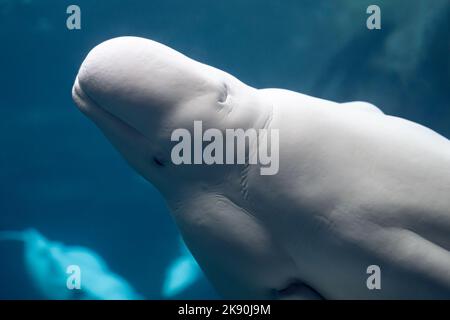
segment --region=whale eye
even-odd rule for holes
[[[163,167],[165,166],[163,161],[158,158],[159,157],[154,156],[153,158],[153,162],[156,166]]]

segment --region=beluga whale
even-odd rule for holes
[[[91,119],[132,167],[160,191],[189,249],[212,284],[224,298],[243,299],[419,299],[450,298],[450,140],[425,126],[401,118],[384,114],[378,107],[366,102],[338,103],[283,89],[259,89],[251,87],[226,72],[194,60],[158,42],[138,37],[120,37],[103,42],[91,50],[80,66],[72,91],[73,99],[80,110]],[[203,151],[228,129],[258,132],[257,136],[245,135],[244,150],[235,150],[234,158],[244,153],[245,162],[223,163],[190,163],[173,161],[173,150],[179,141],[172,135],[179,128],[195,136],[195,121],[200,122],[204,133],[211,128],[212,134],[200,143]],[[274,174],[261,174],[262,162],[249,162],[253,155],[269,154],[278,151],[278,167]],[[278,139],[267,139],[272,130],[278,131]],[[196,152],[193,145],[186,144],[185,152]],[[217,144],[214,152],[228,151]]]

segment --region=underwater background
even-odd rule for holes
[[[93,124],[77,110],[71,98],[71,88],[80,64],[91,48],[109,38],[126,35],[146,37],[165,44],[195,59],[227,71],[248,84],[258,88],[280,87],[339,102],[359,100],[371,102],[388,114],[400,116],[427,126],[450,139],[450,0],[387,0],[383,1],[349,0],[284,0],[280,1],[244,0],[209,1],[205,0],[130,0],[76,1],[54,0],[0,0],[0,299],[39,299],[104,298],[134,299],[195,298],[214,299],[218,296],[180,241],[178,232],[158,191],[130,168]],[[65,266],[72,261],[80,262],[83,279],[93,279],[83,295],[67,294]],[[381,30],[368,30],[366,7],[376,3],[381,9]],[[67,6],[77,4],[81,10],[81,30],[67,30]]]

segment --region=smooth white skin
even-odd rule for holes
[[[378,108],[363,102],[340,104],[281,89],[254,89],[222,71],[195,61],[157,42],[135,37],[121,37],[104,42],[91,51],[81,66],[73,90],[74,100],[81,110],[98,125],[106,136],[134,168],[161,191],[189,248],[210,280],[225,298],[324,298],[331,299],[364,298],[450,298],[450,141],[431,130],[400,118],[384,115]],[[202,120],[204,128],[274,128],[280,131],[280,169],[276,176],[260,176],[259,166],[219,165],[173,165],[170,161],[170,133],[177,128],[192,129],[194,120]],[[368,290],[366,286],[366,268],[373,263],[381,267],[382,290]],[[156,163],[154,157],[163,163],[163,168]]]

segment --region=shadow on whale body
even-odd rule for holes
[[[364,102],[337,103],[282,89],[255,89],[222,71],[195,61],[157,42],[135,37],[123,37],[107,41],[94,48],[82,63],[73,88],[73,97],[78,107],[97,125],[133,168],[160,190],[165,199],[189,249],[213,285],[226,298],[300,299],[307,298],[346,299],[450,298],[450,143],[448,139],[416,123],[384,114],[379,108]],[[171,133],[178,128],[190,129],[195,121],[202,121],[205,129],[279,129],[279,172],[272,176],[259,175],[259,165],[174,165],[171,161]],[[368,290],[366,268],[372,265],[380,266],[383,286],[381,290]]]

